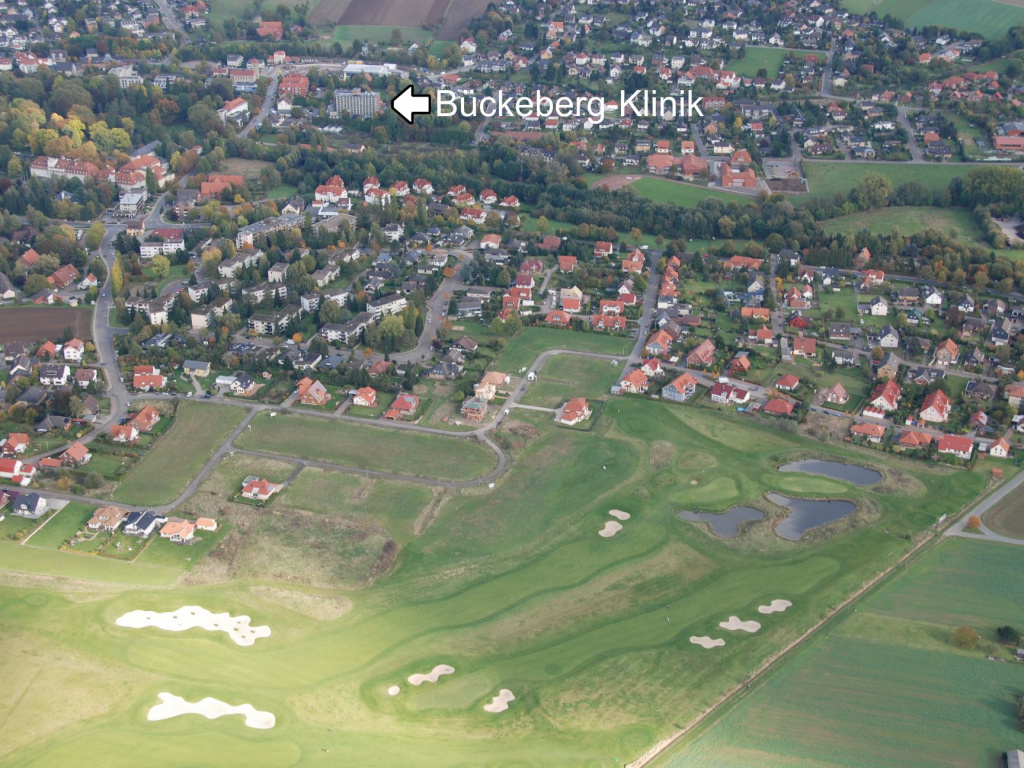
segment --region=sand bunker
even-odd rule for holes
[[[691,480],[690,483],[692,485],[698,485],[698,481],[695,479],[693,480]]]
[[[760,623],[753,621],[743,621],[735,616],[731,616],[728,621],[721,622],[719,626],[730,631],[736,631],[741,630],[750,633],[757,632],[761,627]]]
[[[609,515],[623,521],[630,519],[630,514],[617,509],[613,509],[609,511]]]
[[[725,639],[716,638],[712,638],[708,636],[691,636],[690,642],[694,644],[699,645],[706,649],[723,646],[726,644]]]
[[[449,675],[454,673],[455,669],[451,666],[442,664],[435,666],[428,674],[413,674],[408,678],[408,682],[413,685],[418,686],[425,682],[436,683],[442,675]]]
[[[790,601],[782,599],[775,599],[768,605],[763,605],[758,607],[758,611],[762,614],[770,614],[778,612],[784,612],[787,608],[793,606]]]
[[[142,628],[151,626],[170,631],[183,631],[194,628],[200,628],[212,631],[222,631],[228,634],[235,643],[241,646],[252,646],[257,638],[270,637],[271,631],[268,626],[250,627],[250,617],[246,615],[234,617],[227,613],[215,614],[199,606],[184,606],[176,611],[160,613],[149,611],[137,610],[124,614],[115,621],[118,626],[132,628]]]
[[[184,698],[165,692],[157,694],[162,703],[151,707],[146,718],[151,721],[164,720],[186,714],[198,714],[210,719],[233,715],[244,715],[245,725],[251,728],[266,729],[274,727],[276,720],[272,713],[255,709],[251,704],[233,706],[217,699],[208,697],[194,703],[186,701]]]
[[[599,531],[599,535],[606,538],[610,538],[623,529],[623,527],[620,523],[613,521],[609,521],[605,523],[603,528]]]
[[[490,713],[499,713],[507,710],[510,702],[515,700],[514,694],[508,689],[501,688],[498,695],[493,697],[491,703],[483,706],[484,710]]]
[[[397,685],[393,685],[388,688],[387,693],[391,696],[397,696],[401,692],[401,688]]]

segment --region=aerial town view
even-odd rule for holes
[[[254,766],[597,768],[1024,768],[1024,0],[0,0],[0,710],[0,766],[136,768]]]

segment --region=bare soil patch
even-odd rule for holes
[[[489,0],[451,0],[447,7],[447,12],[437,35],[438,39],[455,40],[460,32],[468,26],[468,22],[473,18],[482,14],[486,11]]]
[[[260,160],[240,158],[228,158],[222,162],[222,169],[221,173],[232,175],[242,175],[247,181],[258,179],[262,169],[271,165],[269,162]]]
[[[591,186],[594,188],[605,189],[613,191],[632,184],[644,177],[639,174],[630,174],[626,175],[620,174],[616,174],[598,180]]]
[[[649,459],[651,467],[655,469],[663,469],[671,466],[675,458],[676,451],[675,447],[671,442],[663,440],[656,440],[651,443],[649,450]]]
[[[794,193],[799,194],[808,192],[807,184],[804,179],[792,178],[784,179],[770,179],[766,181],[768,188],[773,192]]]
[[[77,338],[84,339],[92,339],[91,323],[92,309],[82,309],[41,307],[14,307],[0,309],[0,343],[14,341],[32,342],[47,339],[59,339],[66,327],[70,327]]]
[[[338,22],[343,25],[351,25],[405,27],[421,26],[432,27],[440,22],[449,0],[429,0],[425,3],[420,0],[352,0],[345,3],[345,7],[338,17]],[[334,4],[334,0],[329,0],[320,5]],[[486,1],[481,9],[486,9]]]

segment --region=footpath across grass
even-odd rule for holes
[[[159,505],[173,502],[243,420],[246,411],[235,407],[192,402],[179,402],[175,417],[175,421],[167,432],[114,490],[112,497],[117,502],[135,505]]]
[[[467,480],[484,475],[496,466],[496,457],[490,449],[476,441],[348,422],[292,415],[279,415],[273,418],[267,413],[260,413],[253,419],[250,426],[235,442],[240,448],[277,453],[294,457],[333,463],[343,466],[442,480]]]

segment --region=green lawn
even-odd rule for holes
[[[122,503],[140,505],[159,505],[174,501],[244,418],[244,411],[239,408],[181,401],[178,406],[173,425],[115,489],[112,498]]]
[[[844,0],[842,5],[852,12],[866,14],[873,11],[881,18],[889,14],[904,21],[908,27],[920,28],[931,25],[953,27],[963,32],[971,31],[990,39],[1003,38],[1007,30],[1024,19],[1024,8],[1014,3],[1002,3],[995,0],[976,0],[970,3],[964,3],[959,0]]]
[[[267,191],[267,198],[278,200],[290,198],[297,192],[297,188],[293,185],[283,184]]]
[[[251,430],[247,429],[235,442],[239,447],[334,463],[344,466],[447,480],[466,480],[487,474],[495,465],[496,460],[492,451],[474,440],[458,439],[340,421],[281,414],[272,419],[268,413],[261,413],[251,421]]]
[[[77,502],[70,502],[63,508],[40,530],[31,538],[26,546],[33,547],[57,549],[68,541],[77,531],[82,530],[96,509],[95,506]]]
[[[879,768],[896,765],[995,766],[1004,750],[1024,747],[1024,737],[1017,726],[1012,703],[1024,687],[1024,665],[987,662],[985,654],[1008,655],[996,643],[995,628],[1004,624],[1024,626],[1024,548],[949,538],[870,597],[770,677],[768,681],[674,753],[674,757],[656,764],[676,768],[693,765],[786,767],[803,764],[826,764],[846,768]],[[978,651],[959,651],[949,642],[955,626],[972,624],[983,637]]]
[[[756,205],[756,199],[748,196],[728,192],[699,185],[662,179],[645,177],[635,182],[632,187],[640,195],[656,202],[674,204],[680,206],[695,206],[701,201],[710,197],[741,204],[748,203]]]
[[[532,383],[521,402],[525,404],[553,408],[561,405],[573,397],[584,397],[589,399],[608,398],[611,386],[617,381],[622,371],[621,365],[613,365],[611,361],[567,355],[561,355],[549,359],[539,373],[538,379]]]
[[[63,586],[0,587],[0,671],[7,693],[0,708],[0,761],[13,765],[137,765],[142,751],[152,765],[351,764],[378,766],[528,765],[538,768],[626,763],[687,721],[818,620],[826,610],[911,546],[907,536],[971,501],[985,484],[985,472],[950,471],[839,445],[826,446],[746,416],[621,397],[607,402],[597,429],[584,433],[550,426],[547,414],[527,412],[498,437],[512,453],[511,470],[493,487],[433,492],[327,472],[306,472],[267,509],[231,504],[239,473],[286,473],[286,463],[234,454],[183,507],[182,514],[222,508],[235,527],[204,563],[173,589],[85,590],[56,594]],[[423,444],[402,433],[322,419],[280,416],[257,418],[244,440],[277,451],[298,450],[410,467],[420,473],[443,466],[474,474],[483,448],[440,436]],[[730,543],[674,516],[679,508],[721,509],[758,501],[766,490],[849,497],[863,507],[856,526],[843,524],[798,543],[782,542],[764,522]],[[113,621],[129,609],[174,610],[184,604],[247,615],[273,632],[250,648],[239,648],[221,633],[119,629]],[[145,720],[161,690],[194,700],[207,696],[275,713],[273,731],[246,730],[238,718]],[[810,454],[878,466],[887,478],[866,490],[817,477],[778,474],[777,463]],[[757,617],[764,627],[756,634],[728,633],[728,646],[709,652],[690,643],[689,636],[715,633],[728,616]],[[181,573],[175,569],[66,555],[81,577],[100,565],[128,574]],[[353,604],[344,615],[314,616],[303,607],[342,595]],[[449,663],[457,672],[435,684],[410,686],[407,677]],[[501,686],[517,696],[507,713],[492,716],[482,709]],[[613,507],[632,515],[613,539],[597,536]],[[760,616],[756,607],[781,596],[795,603],[783,614]],[[309,586],[305,574],[314,569],[333,578],[325,588]],[[4,544],[22,558],[62,554]],[[418,524],[422,512],[433,512],[432,525]]]
[[[621,356],[630,352],[636,339],[622,336],[615,336],[594,332],[584,332],[542,327],[528,327],[508,341],[490,367],[514,375],[519,375],[520,370],[529,366],[543,350],[556,348]]]
[[[965,175],[971,168],[955,164],[916,165],[889,163],[855,163],[823,161],[805,161],[803,167],[808,183],[810,196],[829,196],[840,192],[846,193],[867,173],[879,173],[889,178],[895,187],[907,182],[918,182],[931,191],[946,188],[953,177]]]
[[[728,61],[726,67],[739,75],[747,77],[756,77],[759,69],[766,68],[769,80],[777,77],[781,66],[787,55],[786,51],[776,48],[755,48],[747,47],[744,59]]]

